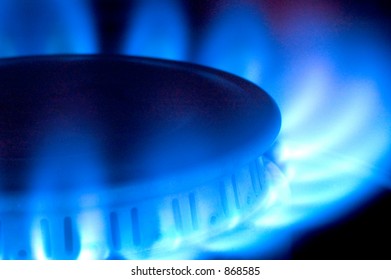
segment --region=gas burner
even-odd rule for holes
[[[269,191],[274,165],[262,155],[270,148],[279,131],[281,118],[278,108],[270,96],[252,83],[227,73],[196,65],[162,60],[121,56],[43,56],[1,60],[0,69],[1,98],[0,109],[0,191],[0,257],[4,259],[149,258],[162,257],[182,244],[188,245],[197,238],[215,236],[258,211]]]

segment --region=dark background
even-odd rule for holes
[[[293,237],[292,253],[291,257],[295,259],[338,259],[369,260],[391,259],[391,228],[390,224],[391,204],[391,191],[384,190],[383,192],[349,215],[342,217],[334,223],[308,232],[297,232]]]

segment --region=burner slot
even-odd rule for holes
[[[140,229],[139,218],[138,209],[136,208],[132,208],[131,211],[131,215],[132,233],[132,237],[133,243],[135,246],[139,246],[141,243],[141,238]]]
[[[74,243],[73,228],[72,219],[69,217],[65,217],[64,220],[64,247],[67,254],[71,255],[74,251]]]
[[[182,217],[181,213],[178,199],[173,199],[172,202],[172,208],[175,224],[176,229],[178,233],[182,235],[183,234],[183,230]]]
[[[118,216],[116,212],[111,212],[110,215],[110,224],[112,240],[113,249],[116,250],[120,250],[121,246],[120,231],[119,225]]]
[[[221,182],[220,185],[219,190],[221,201],[223,212],[226,217],[230,216],[229,215],[228,199],[227,198],[226,188],[224,182]]]
[[[236,176],[234,175],[232,175],[231,179],[234,196],[235,204],[237,210],[240,210],[241,207],[240,206],[238,191],[237,187],[237,183]]]
[[[195,231],[199,229],[198,217],[196,203],[195,197],[194,193],[190,193],[189,196],[189,202],[191,218],[192,226]]]

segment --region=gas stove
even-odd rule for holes
[[[0,258],[5,259],[188,259],[355,258],[356,246],[343,244],[351,234],[381,238],[375,246],[361,246],[367,250],[359,258],[388,258],[390,245],[386,234],[364,227],[368,223],[387,232],[382,226],[389,199],[390,107],[389,91],[390,86],[389,16],[381,5],[362,1],[353,5],[347,1],[310,2],[260,1],[158,1],[40,0],[36,2],[0,0],[0,94],[0,154]],[[325,248],[343,248],[340,253]],[[331,238],[321,236],[329,231]]]

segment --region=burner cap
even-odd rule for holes
[[[120,56],[50,56],[46,57],[32,57],[2,60],[0,64],[0,188],[8,192],[23,191],[31,188],[32,178],[45,162],[55,170],[65,168],[69,165],[79,169],[80,173],[92,173],[87,176],[80,175],[85,185],[91,185],[96,178],[93,173],[99,173],[106,186],[114,187],[129,183],[150,183],[168,180],[172,183],[194,182],[226,174],[259,156],[271,146],[280,128],[280,113],[274,101],[261,89],[249,82],[224,72],[191,64],[152,59]],[[74,183],[60,181],[56,187],[60,190],[73,189]],[[90,161],[101,165],[95,169],[89,165]]]

